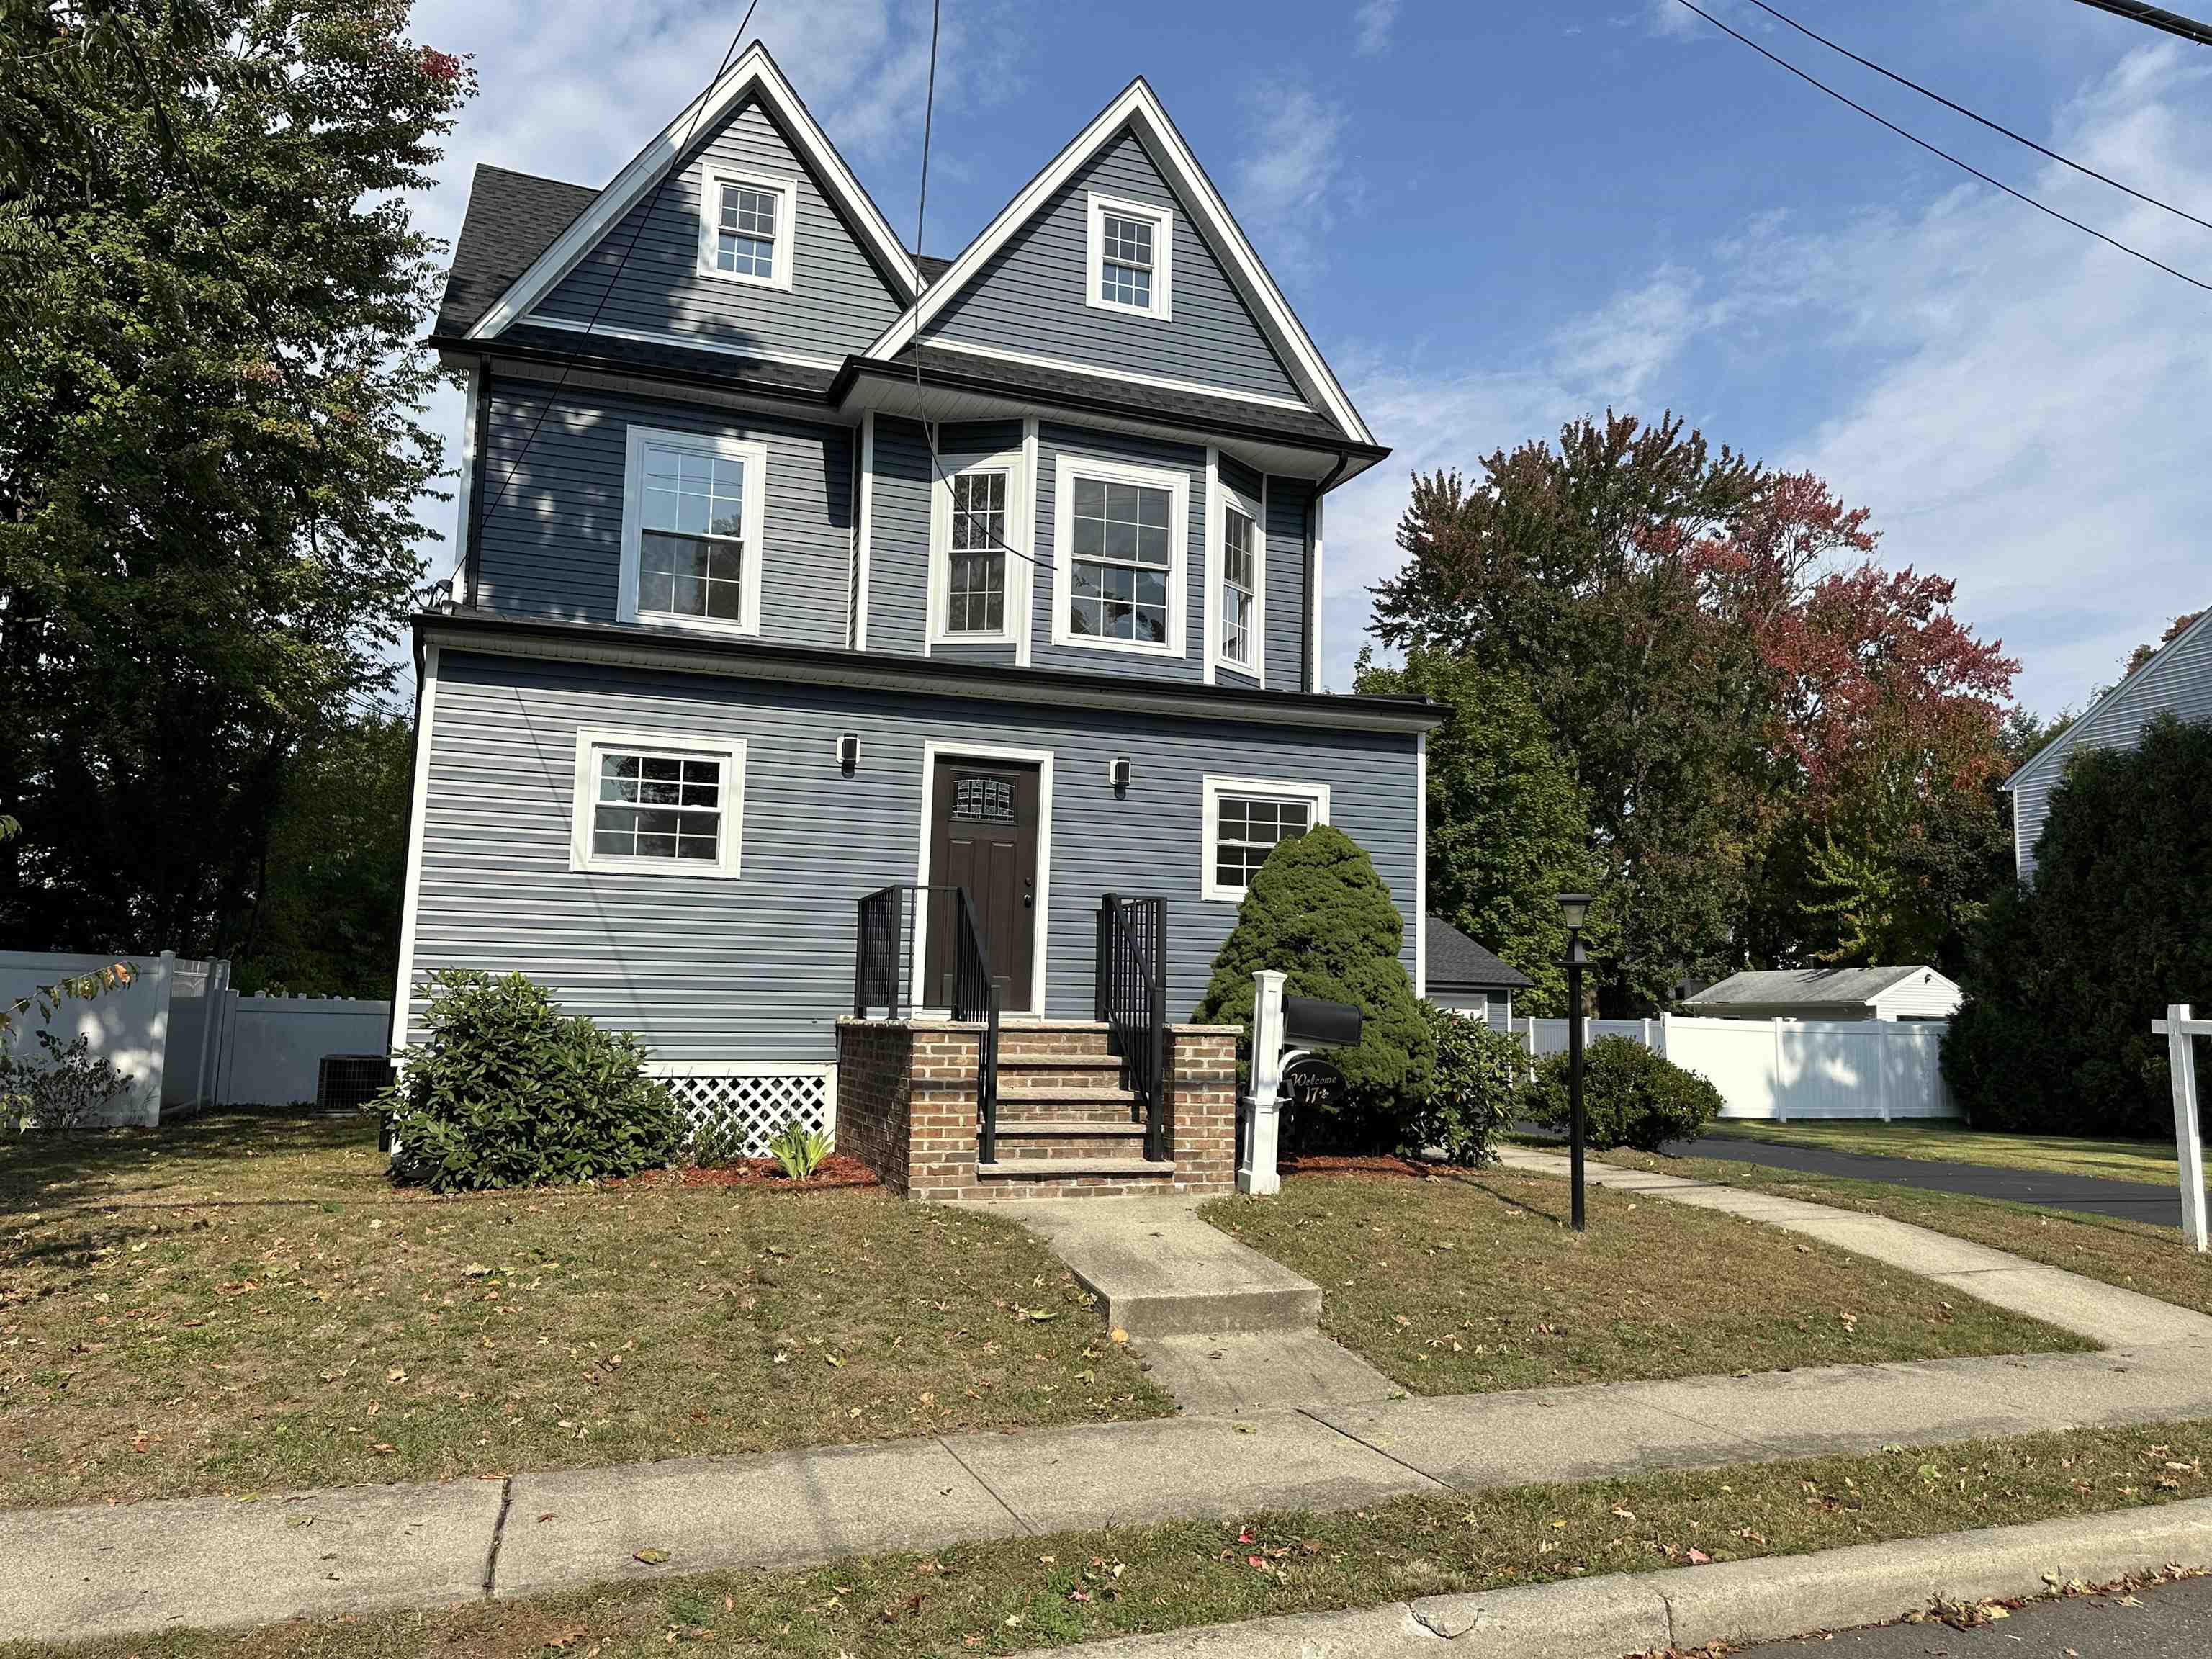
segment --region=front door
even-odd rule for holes
[[[936,763],[931,817],[930,886],[965,888],[976,913],[981,938],[1004,1012],[1031,1012],[1040,773],[1037,764],[945,758]],[[932,1007],[951,1006],[957,906],[948,893],[932,895],[926,963],[926,1000]]]

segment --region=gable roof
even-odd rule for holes
[[[1427,985],[1432,989],[1510,989],[1532,988],[1534,981],[1501,960],[1481,944],[1437,915],[1430,915],[1424,918]]]
[[[1733,975],[1686,1000],[1688,1006],[1795,1005],[1855,1006],[1873,1003],[1882,993],[1921,974],[1934,971],[1922,964],[1899,966],[1743,971]]]
[[[870,357],[894,356],[912,343],[1021,228],[1045,209],[1073,176],[1127,128],[1144,144],[1229,273],[1273,346],[1304,380],[1343,433],[1366,445],[1375,440],[1146,81],[1139,76],[1049,161],[868,349]]]
[[[601,193],[596,190],[479,162],[475,169],[463,222],[456,240],[434,332],[441,337],[459,336],[485,314],[543,252]]]
[[[2002,787],[2012,791],[2026,779],[2058,763],[2099,722],[2099,717],[2154,680],[2161,679],[2192,640],[2212,627],[2212,606],[2208,606],[2194,623],[2160,647],[2151,658],[2115,685],[2050,743],[2035,753]]]
[[[516,321],[574,268],[599,240],[659,183],[692,143],[707,135],[749,95],[758,97],[814,172],[824,192],[859,230],[863,245],[910,297],[922,291],[923,279],[915,260],[804,104],[763,45],[755,40],[706,91],[695,99],[540,251],[466,331],[469,338],[489,338]]]

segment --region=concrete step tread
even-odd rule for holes
[[[1133,1091],[1115,1085],[1041,1085],[1006,1082],[1002,1066],[998,1097],[1002,1105],[1011,1103],[1034,1103],[1041,1104],[1062,1104],[1095,1102],[1121,1105],[1133,1105],[1138,1098]]]
[[[987,1163],[979,1158],[975,1167],[978,1179],[1048,1177],[1062,1179],[1083,1176],[1172,1176],[1176,1167],[1172,1160],[1152,1160],[1140,1158],[1007,1158],[1002,1156],[997,1162]]]
[[[1146,1125],[1126,1117],[1073,1120],[1037,1119],[1009,1119],[1001,1115],[996,1131],[1001,1139],[1010,1136],[1033,1138],[1056,1136],[1083,1137],[1143,1135]]]
[[[1056,1073],[1072,1071],[1097,1071],[1120,1073],[1125,1065],[1120,1056],[1106,1054],[1028,1055],[1010,1052],[1002,1045],[1000,1061],[1001,1072]]]

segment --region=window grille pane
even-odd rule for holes
[[[715,757],[601,752],[596,771],[597,799],[592,810],[592,849],[595,856],[714,862],[719,856],[722,762]]]
[[[1172,561],[1168,525],[1173,510],[1170,490],[1118,481],[1076,479],[1071,629],[1079,634],[1163,644],[1167,642],[1167,570]],[[1094,594],[1109,601],[1103,608],[1085,604]]]
[[[1218,801],[1215,854],[1216,882],[1224,888],[1245,888],[1275,844],[1304,833],[1310,827],[1311,804],[1285,798],[1223,796]]]
[[[716,258],[719,268],[732,273],[770,279],[774,278],[774,253],[779,204],[778,194],[740,185],[725,185],[722,190],[717,232]]]

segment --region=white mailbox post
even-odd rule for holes
[[[1285,1054],[1283,1004],[1286,974],[1273,970],[1261,970],[1255,974],[1255,994],[1251,1040],[1250,1091],[1248,1098],[1243,1146],[1237,1174],[1238,1191],[1247,1194],[1272,1196],[1280,1190],[1278,1166],[1281,1077],[1289,1056]]]
[[[2153,1031],[2167,1038],[2173,1098],[2183,1229],[2189,1245],[2201,1254],[2208,1250],[2203,1145],[2195,1058],[2195,1038],[2212,1035],[2212,1019],[2195,1019],[2191,1005],[2171,1005],[2165,1020],[2154,1022]]]

